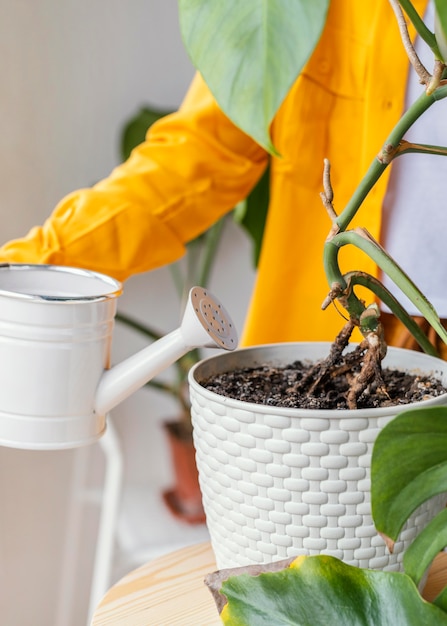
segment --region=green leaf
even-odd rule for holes
[[[435,31],[436,41],[444,63],[447,59],[447,4],[445,0],[435,0]]]
[[[179,0],[180,27],[185,46],[194,65],[200,72],[223,111],[231,120],[270,152],[276,153],[269,136],[269,126],[281,104],[313,51],[320,37],[325,21],[330,0]]]
[[[330,625],[359,626],[439,626],[447,624],[447,615],[439,608],[424,601],[419,594],[416,587],[409,577],[401,573],[366,570],[350,566],[332,557],[326,556],[298,557],[289,568],[273,573],[265,573],[254,577],[247,574],[231,577],[223,583],[221,591],[229,601],[221,613],[222,623],[233,626],[326,626]]]
[[[395,542],[403,525],[417,507],[434,495],[447,491],[447,407],[430,407],[423,409],[415,409],[403,412],[388,424],[379,434],[374,445],[371,466],[371,482],[372,514],[377,530]]]
[[[419,584],[425,573],[435,557],[447,544],[447,509],[445,509],[437,515],[415,539],[405,552],[403,561],[406,574],[410,576],[417,586]]]
[[[253,264],[256,269],[259,260],[269,203],[269,191],[270,169],[268,165],[261,178],[245,200],[236,207],[234,214],[234,220],[247,231],[253,242]]]
[[[433,603],[447,613],[447,587],[445,587],[438,595],[434,600]]]
[[[144,141],[147,131],[151,125],[161,118],[167,115],[171,111],[152,109],[143,106],[136,115],[131,118],[124,127],[121,136],[121,155],[123,160],[126,160],[129,156],[134,147],[135,147]]]

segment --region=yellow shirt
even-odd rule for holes
[[[331,340],[344,322],[334,308],[323,312],[320,308],[329,288],[321,264],[323,245],[331,225],[320,199],[323,158],[331,160],[336,210],[341,211],[403,109],[408,62],[402,47],[397,25],[388,1],[332,0],[326,26],[315,52],[283,104],[272,125],[273,143],[283,157],[273,159],[271,170],[271,200],[258,273],[243,339],[246,344],[301,340]],[[144,143],[134,151],[129,159],[93,188],[77,191],[63,199],[43,226],[32,229],[27,237],[10,242],[0,249],[2,261],[71,265],[97,270],[124,281],[131,274],[150,270],[178,259],[184,253],[184,244],[199,234],[246,196],[262,173],[267,161],[267,155],[254,141],[238,129],[221,112],[200,77],[196,76],[179,111],[152,126]],[[379,239],[381,207],[388,177],[386,173],[365,202],[358,221]],[[375,273],[375,267],[359,252],[349,249],[342,251],[343,270],[361,269]],[[418,11],[424,11],[425,0],[413,2]]]

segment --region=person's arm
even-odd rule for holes
[[[267,155],[254,141],[234,126],[219,109],[200,77],[196,77],[179,111],[158,121],[149,131],[145,142],[135,149],[127,161],[112,172],[110,176],[90,189],[76,191],[63,199],[42,227],[34,227],[25,238],[12,241],[0,248],[0,262],[43,263],[78,266],[106,273],[120,280],[174,261],[183,254],[185,244],[207,228],[248,194],[266,166]]]

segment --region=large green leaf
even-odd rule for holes
[[[269,126],[276,112],[317,44],[324,25],[330,0],[179,0],[180,24],[183,40],[193,63],[199,71],[222,109],[230,119],[269,151],[275,152],[269,136]]]
[[[447,407],[431,407],[424,409],[415,409],[403,412],[393,420],[379,433],[373,449],[371,471],[371,481],[372,513],[377,530],[395,542],[404,523],[415,509],[433,495],[447,491]]]
[[[265,573],[255,576],[245,574],[230,577],[222,584],[221,591],[228,601],[221,613],[222,623],[233,626],[326,626],[330,625],[353,626],[439,626],[447,624],[447,615],[439,608],[423,600],[412,580],[404,574],[360,569],[346,564],[330,556],[297,557],[290,567],[274,573]]]

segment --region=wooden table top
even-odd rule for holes
[[[213,598],[203,582],[205,575],[216,570],[215,558],[209,543],[202,543],[176,551],[158,558],[129,573],[108,591],[96,609],[91,622],[93,626],[222,626]]]
[[[131,572],[123,578],[108,591],[98,606],[92,618],[91,626],[222,626],[211,594],[203,583],[205,575],[216,570],[214,556],[209,543],[202,543],[179,550],[156,559]],[[428,600],[432,600],[447,583],[447,553],[442,553],[434,560],[423,596]]]

